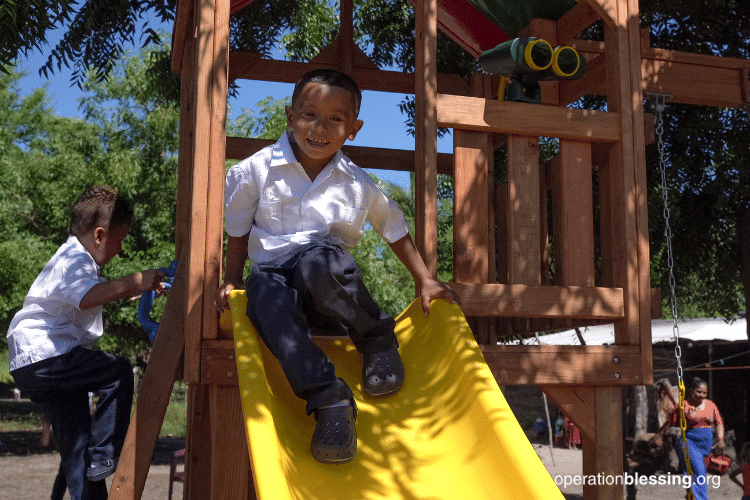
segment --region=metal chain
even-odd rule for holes
[[[677,364],[677,374],[679,393],[679,405],[680,411],[679,424],[682,434],[682,449],[685,460],[687,474],[692,477],[692,468],[690,462],[686,435],[687,425],[684,408],[686,392],[681,361],[681,352],[679,327],[677,321],[676,290],[676,281],[674,275],[674,265],[671,228],[670,223],[670,213],[668,201],[668,188],[666,174],[666,156],[663,139],[663,114],[668,96],[658,94],[654,96],[655,126],[659,156],[659,168],[661,177],[663,208],[663,217],[665,226],[664,233],[667,250],[667,261],[669,276],[670,298],[671,311],[673,320],[673,336],[675,343],[675,356]],[[689,499],[694,500],[692,487],[688,494]]]
[[[670,303],[673,320],[673,337],[675,341],[675,347],[674,351],[677,362],[677,371],[678,383],[683,383],[683,371],[681,363],[681,348],[679,342],[679,327],[677,321],[676,290],[676,281],[674,275],[674,263],[672,241],[672,235],[670,223],[670,211],[668,201],[668,188],[666,174],[666,156],[663,138],[663,112],[666,104],[667,96],[661,95],[655,95],[654,112],[655,110],[655,127],[659,157],[659,168],[661,177],[663,208],[663,217],[665,226],[664,233],[667,250],[667,263],[669,275],[670,299]]]

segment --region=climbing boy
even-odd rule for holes
[[[92,349],[93,344],[103,333],[102,306],[112,301],[133,296],[147,290],[154,290],[159,294],[164,293],[163,272],[155,269],[138,272],[110,281],[100,277],[100,268],[120,252],[122,241],[129,232],[133,213],[127,201],[108,186],[95,186],[82,193],[71,210],[70,236],[45,266],[32,285],[21,309],[13,318],[8,331],[10,373],[19,389],[41,408],[51,421],[63,468],[72,500],[102,500],[108,497],[105,478],[114,473],[129,423],[133,391],[133,370],[126,359]],[[98,399],[93,416],[90,411],[89,392],[96,394]]]
[[[310,328],[343,329],[363,356],[362,389],[366,396],[384,396],[398,391],[404,382],[405,374],[394,330],[395,320],[380,310],[366,288],[350,250],[363,237],[365,222],[386,240],[413,277],[426,316],[432,299],[442,298],[456,303],[460,298],[454,291],[432,278],[414,244],[400,208],[382,193],[369,176],[339,151],[347,139],[354,140],[364,122],[358,118],[362,92],[350,77],[335,70],[316,70],[303,75],[295,86],[291,105],[285,108],[288,129],[274,145],[269,146],[231,168],[227,175],[225,190],[225,225],[229,237],[226,252],[225,281],[214,296],[218,311],[228,308],[227,296],[231,289],[247,288],[247,315],[269,349],[278,360],[295,394],[306,401],[307,415],[314,414],[317,421],[310,448],[315,459],[328,464],[352,461],[357,445],[355,423],[357,411],[352,392],[346,382],[336,376],[334,365],[311,339]],[[248,257],[253,265],[250,275],[243,284],[243,268]]]

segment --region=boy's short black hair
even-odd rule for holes
[[[354,80],[349,76],[341,71],[330,69],[316,69],[305,74],[296,82],[292,97],[292,104],[293,106],[304,86],[308,83],[317,83],[341,88],[347,91],[351,94],[355,117],[358,116],[362,98],[360,89]]]
[[[81,194],[73,206],[71,212],[70,234],[77,236],[82,236],[98,227],[109,228],[122,224],[131,224],[133,216],[133,211],[127,199],[119,194],[110,186],[92,186]]]

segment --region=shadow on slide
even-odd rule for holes
[[[563,499],[562,495],[517,423],[485,361],[459,307],[440,300],[433,302],[429,318],[425,318],[418,300],[412,303],[397,319],[396,333],[406,371],[406,380],[401,390],[383,398],[362,397],[360,356],[349,339],[321,338],[315,339],[337,367],[337,375],[345,379],[352,389],[359,408],[357,423],[358,453],[352,462],[340,465],[327,465],[316,462],[310,454],[310,441],[315,425],[314,417],[305,415],[305,403],[293,394],[277,362],[259,339],[245,313],[246,297],[243,290],[230,295],[240,388],[246,433],[257,495],[260,500],[333,500],[408,499],[412,500],[465,499]]]

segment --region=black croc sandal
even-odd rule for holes
[[[398,351],[398,347],[394,345],[387,351],[364,355],[364,359],[362,375],[363,383],[363,392],[369,396],[382,396],[394,393],[400,389],[403,384],[405,376],[404,366]]]
[[[314,458],[321,463],[336,464],[349,462],[354,458],[357,448],[357,440],[355,424],[357,411],[355,406],[335,406],[319,408],[315,412],[317,423],[311,440],[311,451]]]

